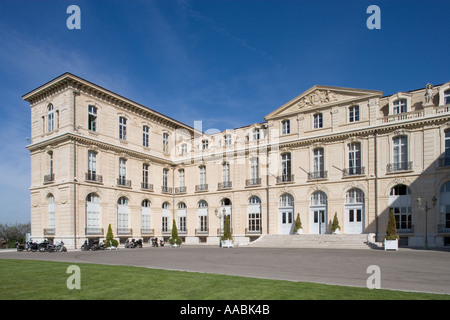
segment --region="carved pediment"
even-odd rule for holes
[[[290,101],[277,109],[265,117],[266,120],[287,116],[318,108],[326,107],[338,104],[349,103],[347,104],[357,103],[362,100],[377,97],[382,97],[382,92],[378,91],[346,88],[325,86],[315,86]]]

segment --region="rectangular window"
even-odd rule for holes
[[[169,152],[169,134],[167,133],[163,133],[163,152],[166,154],[170,153]]]
[[[166,188],[168,187],[168,169],[163,169],[163,187]]]
[[[88,108],[88,129],[94,132],[98,131],[97,130],[97,109],[95,106],[89,105]]]
[[[126,118],[122,117],[120,117],[119,120],[119,139],[124,140],[126,140],[126,125],[127,121]]]
[[[180,169],[179,172],[179,185],[180,189],[184,188],[185,186],[185,171],[184,169]]]
[[[359,121],[359,106],[351,106],[349,109],[349,122],[354,122]]]
[[[252,158],[251,161],[251,177],[252,181],[256,181],[259,177],[259,159],[257,158]]]
[[[142,142],[144,147],[149,147],[149,127],[144,125],[143,128],[143,142]]]
[[[361,152],[360,143],[351,143],[349,146],[349,174],[352,175],[357,174],[361,174]]]
[[[149,176],[148,172],[149,170],[149,165],[147,164],[143,164],[143,178],[142,183],[143,181],[143,186],[144,188],[148,188]]]
[[[314,129],[322,128],[323,126],[323,117],[322,113],[319,113],[314,115]]]
[[[402,136],[394,138],[393,143],[393,169],[394,171],[403,170],[407,170],[408,168],[408,154],[407,137],[405,136]]]
[[[450,130],[447,130],[445,133],[445,157],[447,162],[450,162]]]
[[[288,134],[290,134],[290,120],[283,120],[282,123],[282,133],[283,135]]]
[[[96,179],[96,152],[92,151],[88,151],[88,179],[91,180],[95,181]]]
[[[202,166],[198,169],[200,169],[200,185],[206,185],[206,167],[204,166]]]
[[[291,181],[291,155],[290,153],[286,153],[282,155],[282,181]]]
[[[450,103],[450,90],[448,90],[444,92],[444,103],[445,105],[449,105]]]
[[[316,148],[318,149],[314,149],[313,166],[313,172],[314,178],[324,178],[324,152],[323,148]]]

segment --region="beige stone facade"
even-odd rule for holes
[[[397,219],[397,227],[403,243],[412,246],[422,246],[427,233],[429,246],[443,246],[450,242],[450,83],[385,96],[379,91],[322,86],[315,86],[275,110],[264,118],[264,122],[211,134],[205,134],[200,122],[190,126],[166,116],[74,75],[67,73],[22,96],[31,106],[31,144],[27,147],[31,155],[31,213],[32,239],[61,239],[70,247],[79,247],[87,239],[104,239],[109,225],[122,244],[127,238],[143,238],[146,243],[152,236],[170,238],[173,218],[185,243],[218,243],[224,220],[221,215],[230,215],[234,242],[246,243],[264,234],[292,233],[295,217],[300,216],[304,233],[331,233],[331,222],[336,214],[340,224],[340,233],[375,233],[379,240],[385,233],[388,214],[391,208]]]

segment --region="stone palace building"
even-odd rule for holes
[[[33,240],[63,240],[68,247],[77,248],[87,239],[104,239],[109,225],[121,243],[130,238],[143,238],[145,243],[152,237],[170,237],[174,219],[179,233],[185,243],[218,244],[226,216],[230,216],[234,242],[246,243],[266,234],[291,234],[298,214],[305,234],[325,234],[331,232],[331,222],[336,214],[343,234],[374,233],[380,239],[384,236],[390,210],[395,214],[401,245],[422,246],[426,235],[430,246],[450,245],[450,82],[386,96],[380,91],[316,85],[265,116],[263,122],[209,134],[197,123],[192,127],[74,75],[66,73],[22,96],[31,106],[31,142],[27,147],[31,156],[31,235]]]

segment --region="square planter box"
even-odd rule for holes
[[[398,239],[394,240],[386,240],[385,238],[384,243],[384,250],[393,250],[397,251],[398,249]]]

